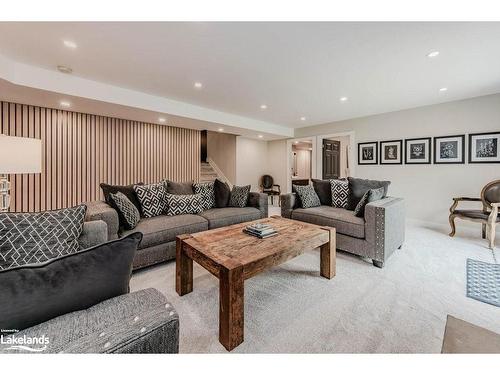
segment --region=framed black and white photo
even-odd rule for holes
[[[378,158],[377,160],[378,152],[378,142],[366,142],[364,143],[358,143],[358,164],[363,165],[369,165],[378,164]]]
[[[395,140],[391,141],[380,141],[380,164],[402,164],[402,140]]]
[[[469,163],[500,163],[500,132],[492,132],[486,133],[469,134]]]
[[[465,161],[465,135],[456,135],[454,136],[434,137],[434,164],[463,164]]]
[[[405,139],[405,164],[431,164],[431,138],[429,137],[427,138],[421,138]]]

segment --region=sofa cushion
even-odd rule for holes
[[[68,254],[74,253],[80,250],[78,239],[82,233],[86,209],[85,204],[75,207],[36,213],[20,213],[10,212],[0,213],[0,270],[35,263],[39,263]]]
[[[321,204],[320,200],[316,192],[313,187],[314,186],[308,185],[302,186],[298,185],[294,185],[295,191],[300,198],[301,206],[303,208],[307,208],[320,206]]]
[[[66,314],[19,332],[11,336],[44,337],[48,338],[48,344],[29,345],[33,348],[45,353],[169,353],[178,351],[178,338],[179,318],[174,308],[160,292],[152,288],[140,290],[129,294],[124,294],[104,301],[85,310],[81,310]],[[1,353],[14,353],[5,348]],[[10,335],[3,338],[8,339]]]
[[[128,293],[133,261],[137,247],[143,236],[139,233],[135,233],[125,238],[105,243],[91,248],[50,260],[44,263],[28,265],[0,271],[0,329],[8,329],[21,330],[49,320],[58,316],[79,310],[88,308],[109,298]]]
[[[348,177],[349,185],[349,197],[348,202],[347,209],[354,210],[356,206],[367,191],[371,189],[376,189],[382,187],[384,188],[384,192],[383,199],[387,194],[388,188],[391,182],[389,181],[382,181],[363,179]]]
[[[375,189],[371,189],[367,191],[359,202],[354,210],[354,215],[358,217],[364,217],[365,209],[366,205],[369,203],[382,199],[382,198],[384,194],[384,190],[382,187]]]
[[[208,222],[202,216],[187,214],[185,215],[170,216],[162,215],[151,218],[145,218],[140,221],[135,229],[122,232],[120,236],[125,236],[133,232],[143,232],[143,239],[139,247],[141,249],[166,243],[174,240],[179,235],[200,232],[208,229]]]
[[[111,193],[115,194],[119,192],[123,193],[136,207],[142,215],[140,202],[134,189],[134,185],[134,184],[122,186],[118,185],[110,185],[105,183],[101,183],[100,186],[102,190],[104,197],[106,203],[112,206],[113,202],[110,199],[110,195]],[[135,185],[144,185],[143,181],[135,184]]]
[[[169,216],[174,216],[186,214],[198,214],[204,210],[204,198],[202,194],[188,194],[184,195],[170,194],[168,193],[165,195],[166,199],[166,204],[167,208],[166,213]]]
[[[249,193],[250,193],[251,186],[249,185],[245,185],[247,186],[233,186],[229,202],[229,207],[236,207],[243,208],[247,206]]]
[[[216,179],[214,183],[215,201],[215,207],[220,208],[224,208],[228,206],[231,193],[231,190],[228,184],[218,179]]]
[[[193,189],[195,194],[201,194],[203,203],[203,210],[207,210],[211,208],[215,207],[215,184],[212,180],[212,182],[197,183],[193,184]]]
[[[169,194],[182,195],[193,194],[193,182],[176,182],[168,180],[164,180],[163,182],[166,187],[166,189]]]
[[[327,206],[320,206],[306,209],[301,208],[293,210],[291,217],[293,219],[302,221],[318,225],[334,227],[338,233],[349,236],[359,238],[365,238],[365,222],[363,218],[356,217],[353,211],[345,209]]]
[[[216,208],[205,211],[199,214],[199,215],[208,220],[209,229],[212,229],[249,221],[257,220],[261,218],[261,212],[259,209],[252,207],[245,207],[241,208],[237,207],[227,207],[225,208]]]

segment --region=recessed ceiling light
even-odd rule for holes
[[[71,106],[70,102],[66,101],[60,101],[60,105],[63,107],[69,107]]]
[[[223,128],[219,128],[218,130],[219,132],[223,132],[225,130]]]
[[[343,102],[347,101],[348,99],[348,97],[343,96],[342,98],[341,96],[339,100]]]
[[[443,87],[439,89],[440,92],[444,92],[448,90],[448,88],[444,87]]]
[[[72,49],[76,49],[77,48],[77,44],[74,42],[70,40],[63,40],[63,44],[67,47]]]
[[[438,51],[433,51],[429,53],[428,52],[427,57],[432,58],[438,57],[437,56],[441,53]]]
[[[305,118],[304,116],[300,118],[301,121],[305,121],[306,120],[306,116]]]
[[[299,144],[299,141],[296,141],[293,143],[298,144]]]
[[[200,89],[203,87],[203,86],[201,82],[195,82],[194,85],[195,88]]]
[[[161,117],[157,120],[162,123],[166,122],[166,119],[162,117]]]
[[[258,136],[259,138],[263,138],[263,135],[259,134]]]
[[[261,106],[260,104],[260,109],[264,110],[267,109],[267,105],[266,104],[262,104]]]
[[[68,74],[72,73],[72,69],[69,67],[61,65],[58,65],[57,68],[60,72]]]

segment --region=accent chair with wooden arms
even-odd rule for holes
[[[489,241],[489,246],[492,250],[494,247],[496,223],[500,221],[499,213],[500,201],[500,180],[495,180],[484,186],[481,192],[480,198],[469,198],[465,197],[453,198],[453,203],[450,208],[449,223],[450,221],[451,231],[450,236],[453,237],[456,231],[454,219],[458,218],[475,222],[478,222],[482,224],[482,238],[487,238]],[[458,204],[463,201],[469,201],[482,202],[483,208],[482,210],[471,210],[473,209],[459,210],[456,209]]]

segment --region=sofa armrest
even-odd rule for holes
[[[85,222],[84,221],[82,233],[78,239],[79,244],[81,249],[85,249],[104,243],[108,241],[108,232],[107,225],[104,221],[100,220],[93,221]]]
[[[108,235],[108,240],[113,240],[118,238],[119,224],[118,213],[110,206],[106,203],[101,201],[94,202],[88,202],[84,203],[87,207],[85,221],[93,221],[100,220],[104,221],[107,225]]]
[[[394,250],[398,248],[403,244],[405,236],[405,206],[403,198],[387,197],[386,198],[367,204],[365,210],[365,226],[366,240],[375,247],[374,259],[382,262],[386,260]]]
[[[249,194],[248,201],[248,205],[249,207],[253,207],[259,209],[261,212],[261,218],[267,218],[268,216],[268,195],[263,193],[254,192],[250,192]]]
[[[298,201],[295,193],[287,193],[289,194],[284,194],[280,196],[281,216],[287,218],[291,218],[292,211],[296,208],[298,208]]]

